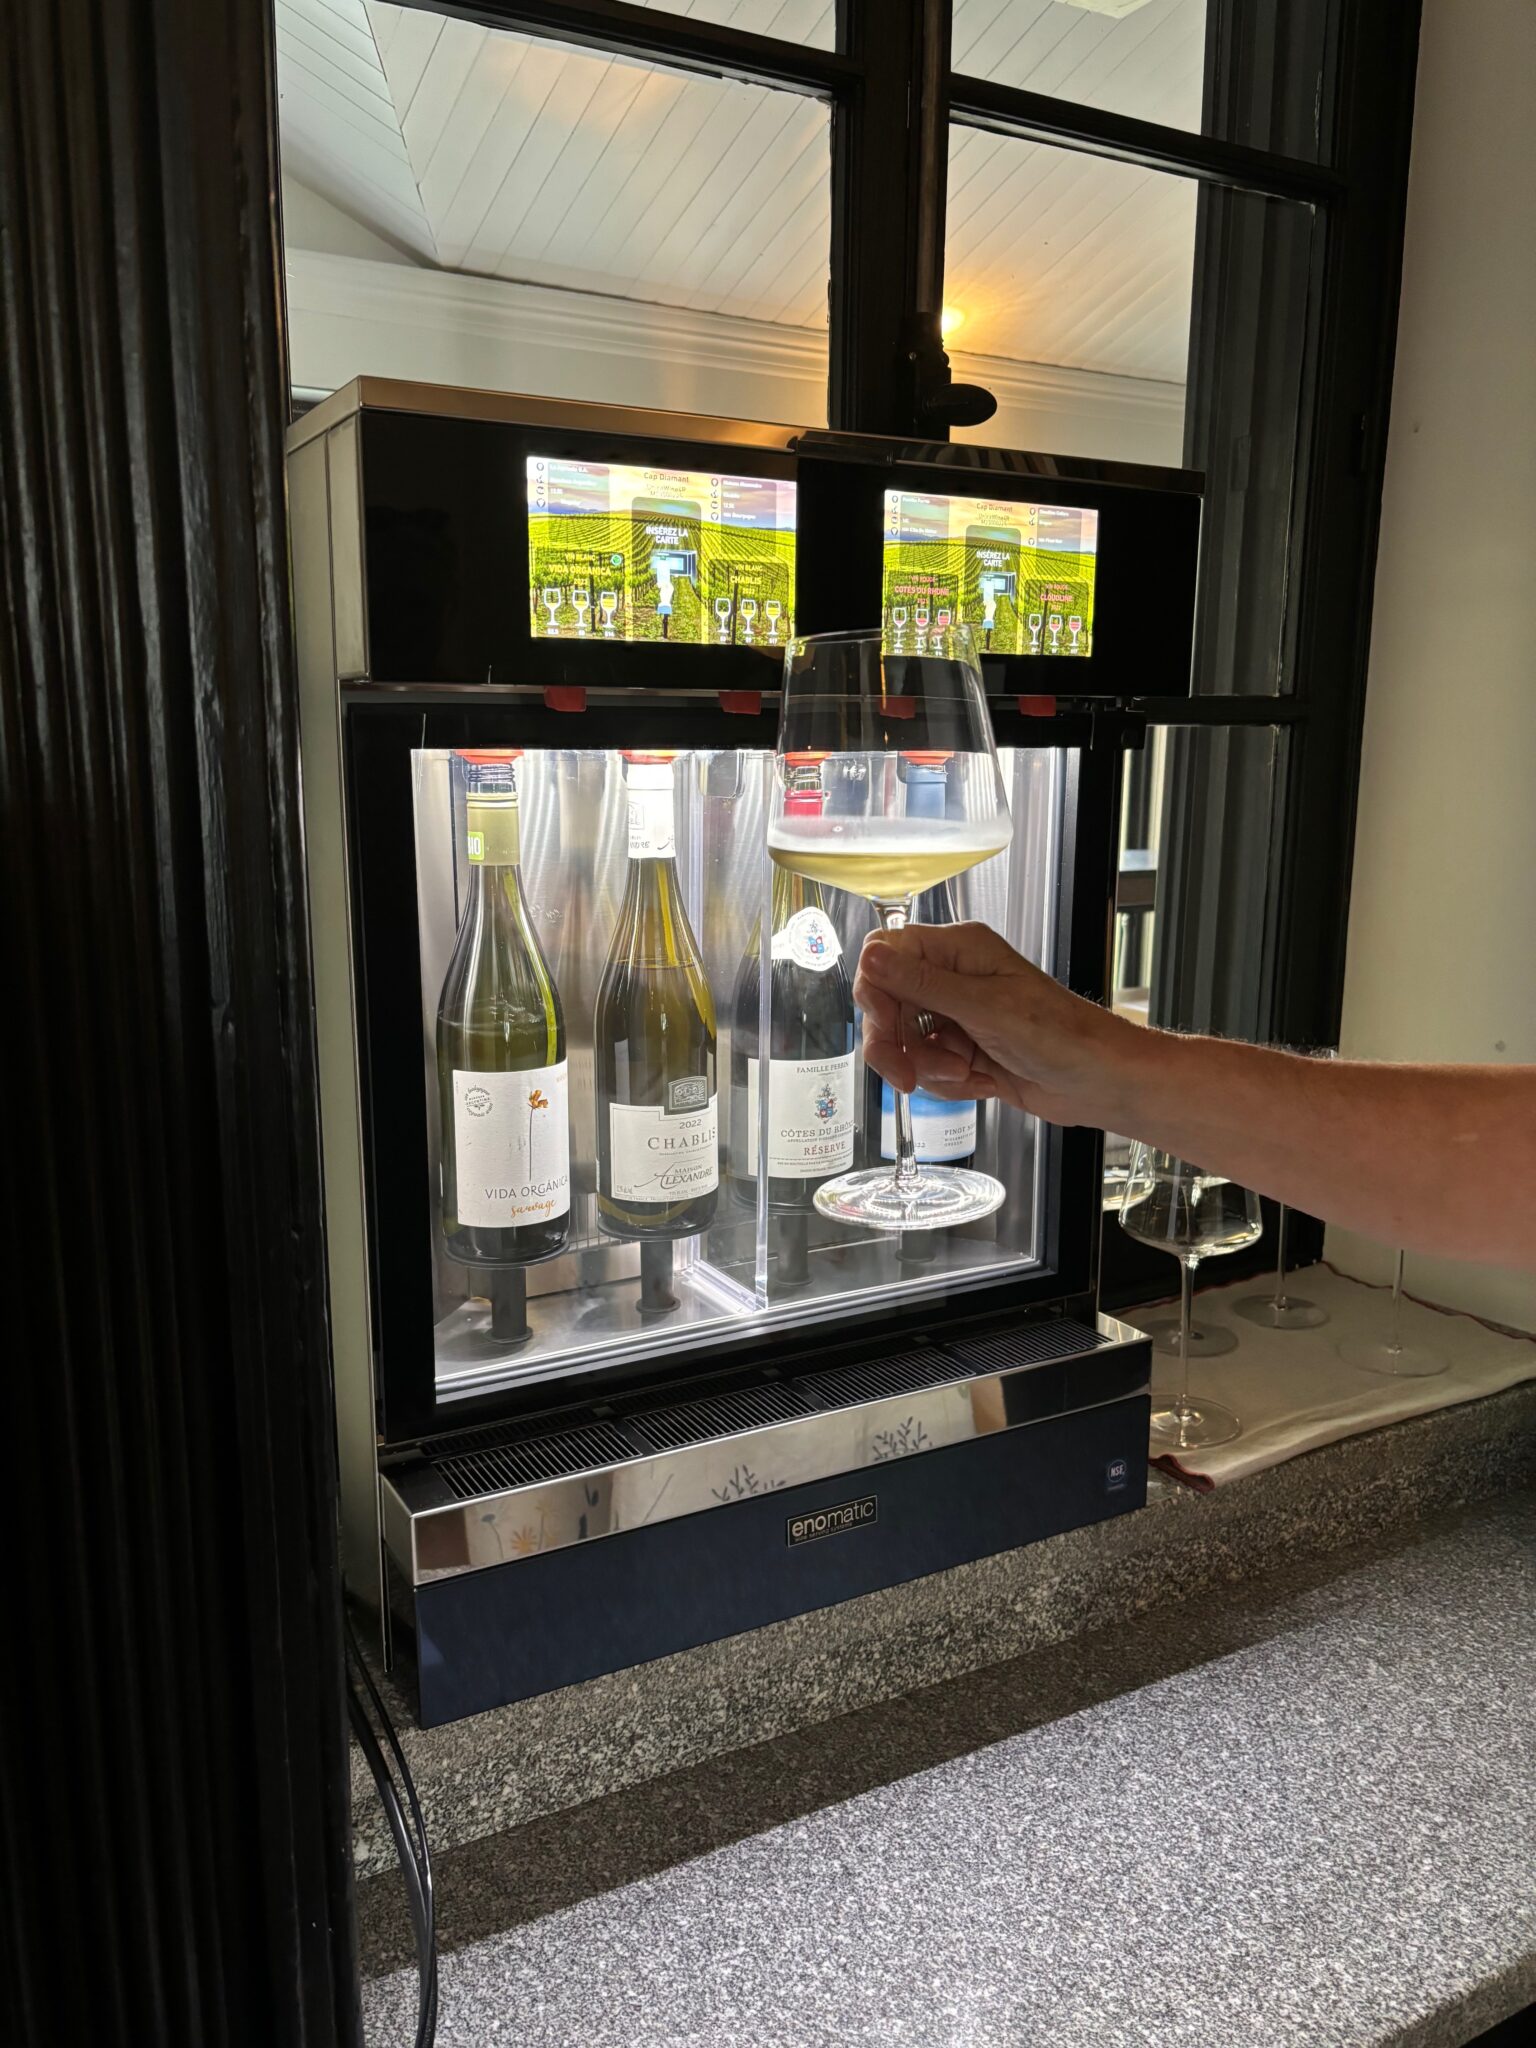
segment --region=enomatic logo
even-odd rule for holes
[[[821,1510],[790,1516],[786,1524],[786,1540],[789,1547],[796,1547],[826,1537],[869,1525],[878,1520],[878,1496],[871,1495]]]

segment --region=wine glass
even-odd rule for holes
[[[1331,1321],[1328,1312],[1315,1302],[1288,1293],[1286,1287],[1286,1252],[1288,1208],[1281,1202],[1277,1217],[1277,1268],[1273,1293],[1244,1297],[1234,1304],[1235,1313],[1260,1326],[1277,1330],[1295,1330],[1321,1327]],[[1310,1056],[1328,1061],[1335,1057],[1335,1049],[1316,1049]]]
[[[1447,1371],[1449,1360],[1431,1347],[1402,1340],[1401,1320],[1406,1252],[1399,1248],[1396,1253],[1388,1333],[1384,1339],[1344,1339],[1339,1346],[1340,1355],[1346,1362],[1363,1370],[1396,1377],[1431,1377]]]
[[[907,925],[916,896],[1006,849],[1013,835],[982,681],[968,627],[927,634],[922,653],[898,652],[893,630],[834,633],[794,639],[787,646],[781,717],[767,840],[775,864],[870,900],[887,932]],[[895,1090],[896,1163],[842,1174],[820,1185],[814,1198],[817,1210],[844,1223],[897,1231],[945,1228],[984,1217],[1002,1204],[1006,1190],[993,1176],[972,1169],[917,1162],[908,1095]],[[908,813],[909,780],[901,772],[902,756],[944,766],[945,801],[940,815]],[[793,781],[788,756],[821,754],[823,806],[786,802]],[[903,1033],[931,1033],[932,1018],[902,1018]]]
[[[1153,1388],[1152,1439],[1180,1450],[1226,1443],[1241,1433],[1237,1415],[1213,1401],[1191,1395],[1189,1382],[1191,1297],[1194,1270],[1201,1259],[1235,1252],[1258,1240],[1263,1230],[1258,1196],[1230,1180],[1138,1141],[1133,1148],[1121,1210],[1121,1227],[1136,1240],[1174,1254],[1181,1266],[1180,1354],[1183,1368],[1178,1392],[1170,1394]]]

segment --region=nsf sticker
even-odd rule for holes
[[[1118,1457],[1107,1461],[1105,1482],[1107,1491],[1123,1490],[1129,1484],[1129,1461],[1124,1457]]]
[[[826,971],[836,964],[841,955],[841,943],[835,927],[825,912],[815,906],[806,906],[792,916],[771,941],[771,957],[777,960],[788,960],[812,973]]]

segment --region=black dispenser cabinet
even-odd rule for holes
[[[835,1170],[888,1148],[889,1104],[850,1040],[801,1085],[803,1118],[781,1142],[754,1085],[774,984],[743,963],[772,955],[776,922],[764,835],[784,647],[795,634],[897,621],[914,636],[962,619],[976,632],[1014,828],[1011,849],[954,882],[949,914],[982,919],[1083,994],[1105,996],[1124,703],[1188,690],[1200,497],[1191,474],[360,379],[296,423],[289,468],[347,1576],[428,1723],[443,1721],[1130,1510],[1145,1499],[1148,1344],[1095,1309],[1101,1141],[994,1104],[925,1106],[919,1141],[937,1158],[974,1157],[1009,1193],[982,1223],[918,1235],[850,1232],[794,1200],[797,1144]],[[607,1104],[599,996],[636,842],[645,829],[671,830],[671,882],[714,1022],[714,1062],[665,1106],[667,1144],[688,1144],[699,1205],[636,1210],[693,1219],[686,1231],[626,1232],[598,1135]],[[517,1091],[461,1073],[437,1017],[490,857],[517,859],[522,923],[557,994],[562,1028]],[[828,891],[811,942],[851,967],[872,915],[859,900]],[[954,766],[914,757],[896,769],[940,803]],[[443,1222],[472,1164],[486,1184]],[[494,851],[515,807],[514,854]]]

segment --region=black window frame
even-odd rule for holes
[[[940,331],[950,130],[964,126],[1190,178],[1207,190],[1297,201],[1314,209],[1313,253],[1284,599],[1286,694],[1141,700],[1127,710],[1129,744],[1148,724],[1275,727],[1288,734],[1272,818],[1251,838],[1268,848],[1258,998],[1246,1025],[1270,1043],[1315,1047],[1337,1043],[1380,495],[1390,397],[1420,14],[1419,0],[1301,0],[1283,10],[1242,0],[1207,0],[1203,129],[1191,132],[951,71],[952,0],[837,0],[835,47],[826,50],[618,0],[407,0],[410,5],[484,26],[815,97],[830,107],[831,196],[828,427],[942,440],[948,419],[966,417],[967,389],[953,385]],[[1252,891],[1198,830],[1188,835],[1178,886],[1232,925],[1252,917]],[[1117,1231],[1106,1233],[1102,1286],[1110,1305],[1127,1305],[1166,1285],[1165,1262],[1137,1252]],[[1168,955],[1165,1020],[1231,1029],[1222,1015],[1181,1015],[1176,903],[1159,892],[1159,956]],[[1225,139],[1255,122],[1308,137],[1305,156]],[[1291,1251],[1300,1261],[1320,1254],[1321,1228],[1298,1218]],[[1196,292],[1219,299],[1222,279],[1204,263]],[[1232,1277],[1269,1259],[1267,1243],[1229,1266]]]

